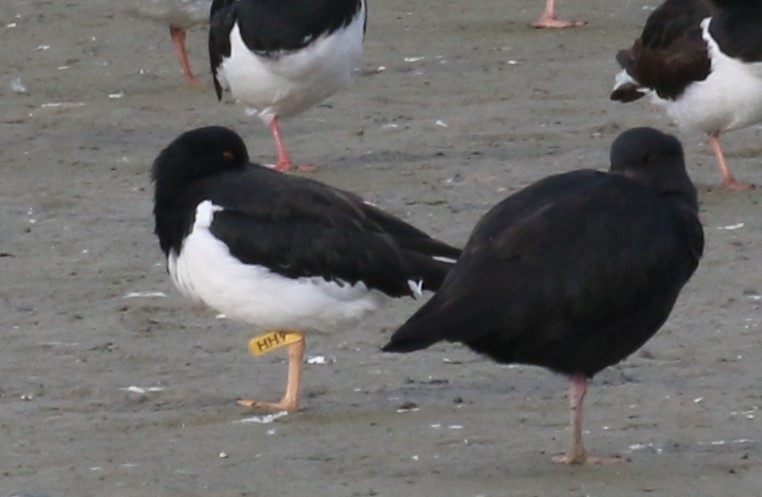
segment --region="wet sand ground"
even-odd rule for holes
[[[632,462],[614,467],[558,467],[549,458],[566,448],[567,433],[566,380],[540,369],[500,367],[456,345],[441,344],[415,355],[382,355],[378,351],[389,335],[419,304],[399,301],[353,328],[308,339],[308,356],[326,356],[327,364],[306,365],[303,410],[267,424],[245,422],[252,414],[231,402],[240,395],[278,398],[286,371],[282,352],[254,360],[244,348],[253,331],[182,300],[170,284],[152,228],[149,165],[159,150],[183,130],[207,124],[230,125],[243,134],[255,161],[273,161],[269,131],[232,102],[216,103],[212,88],[185,89],[165,28],[124,16],[114,1],[3,0],[0,6],[0,304],[0,496],[73,497],[107,496],[617,496],[753,496],[762,484],[760,305],[762,253],[761,193],[727,193],[714,188],[720,181],[703,135],[676,130],[662,112],[644,102],[623,106],[608,102],[616,49],[631,44],[654,1],[567,0],[558,4],[561,15],[589,19],[587,28],[560,32],[539,32],[525,27],[539,13],[540,0],[433,1],[372,0],[362,72],[352,87],[283,126],[293,157],[317,164],[316,178],[354,191],[454,245],[463,243],[477,218],[502,197],[544,176],[581,167],[606,168],[610,143],[623,128],[648,124],[678,133],[685,146],[691,175],[699,187],[708,245],[704,259],[663,330],[637,354],[596,378],[587,399],[587,445],[593,453],[626,455]],[[754,127],[724,136],[731,166],[740,179],[762,184],[762,130]],[[205,32],[189,33],[192,64],[200,76],[206,71]],[[126,297],[132,292],[164,292],[165,297]],[[10,89],[16,77],[28,88],[25,95]],[[397,412],[404,402],[415,402],[418,411]]]

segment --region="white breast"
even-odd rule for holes
[[[727,56],[721,52],[718,45],[708,31],[710,19],[706,18],[702,23],[703,37],[707,44],[711,63],[711,71],[706,80],[691,84],[677,101],[667,104],[668,112],[680,125],[710,133],[719,132],[743,127],[762,121],[762,63],[745,63]]]
[[[223,77],[235,98],[248,106],[268,124],[275,115],[285,117],[299,113],[318,103],[351,82],[352,71],[361,56],[364,31],[365,6],[364,1],[361,9],[349,25],[329,35],[319,38],[300,50],[282,53],[280,57],[273,58],[261,57],[249,51],[243,42],[237,23],[231,31],[231,56],[223,60],[221,67]]]
[[[168,267],[174,283],[183,294],[204,303],[231,318],[268,330],[284,329],[307,330],[330,330],[340,322],[358,319],[366,313],[377,309],[387,298],[384,294],[367,288],[363,283],[341,285],[318,277],[289,278],[279,275],[260,265],[245,264],[233,257],[225,244],[213,236],[209,230],[214,213],[223,210],[207,200],[198,205],[193,229],[184,242],[179,255],[171,251],[168,260]]]

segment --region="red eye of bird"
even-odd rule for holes
[[[234,160],[235,158],[235,154],[231,151],[227,151],[223,152],[223,157],[229,160]]]

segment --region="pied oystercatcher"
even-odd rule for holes
[[[340,322],[356,319],[380,306],[388,297],[414,296],[424,289],[436,290],[461,251],[434,239],[401,220],[363,201],[360,197],[310,179],[282,174],[250,162],[245,145],[236,133],[224,127],[204,127],[184,133],[163,150],[153,164],[152,175],[155,185],[155,229],[173,281],[182,293],[230,317],[265,330],[281,331],[296,337],[296,342],[289,345],[289,369],[286,393],[280,402],[272,403],[244,400],[242,406],[295,410],[299,402],[299,383],[304,347],[303,332],[310,330],[331,330]]]
[[[753,186],[737,181],[729,169],[721,145],[719,137],[722,132],[745,127],[762,121],[762,0],[667,0],[649,16],[642,33],[630,49],[620,51],[616,57],[623,69],[617,76],[611,99],[626,102],[635,100],[649,93],[656,102],[665,106],[669,115],[682,126],[702,131],[708,135],[723,181],[722,187],[733,190],[746,190]]]
[[[282,141],[278,118],[297,114],[320,102],[350,82],[353,69],[361,55],[366,23],[366,0],[214,0],[211,10],[209,41],[209,57],[217,95],[221,100],[223,87],[229,88],[233,96],[269,126],[276,145],[277,157],[276,170],[286,171],[294,167]],[[313,170],[311,166],[301,166],[302,171]]]

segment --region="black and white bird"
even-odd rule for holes
[[[211,10],[209,41],[209,57],[217,95],[221,100],[223,87],[229,88],[234,98],[246,105],[249,113],[255,114],[269,126],[276,145],[277,156],[276,171],[287,171],[294,167],[283,143],[278,118],[295,115],[320,102],[351,82],[353,69],[361,56],[367,16],[365,0],[214,0]],[[304,164],[298,168],[307,171],[315,169]]]
[[[535,22],[531,24],[532,27],[539,28],[549,28],[558,29],[583,26],[586,25],[586,21],[570,20],[563,20],[558,18],[555,13],[555,0],[546,0],[544,10],[540,17]]]
[[[304,347],[303,333],[310,330],[330,330],[341,322],[354,320],[379,307],[389,297],[415,296],[423,290],[436,290],[461,251],[434,239],[414,227],[349,193],[310,179],[282,174],[251,162],[241,137],[224,127],[204,127],[184,133],[163,150],[153,164],[152,175],[155,185],[155,228],[172,280],[182,293],[234,319],[268,331],[282,331],[299,336],[298,342],[289,346],[289,372],[286,393],[279,403],[240,401],[243,406],[295,410],[299,402],[299,383]]]
[[[186,84],[195,86],[200,84],[191,70],[185,44],[186,30],[194,27],[208,24],[212,0],[133,0],[132,12],[140,17],[147,18],[160,22],[168,26],[171,38],[175,47],[177,57],[179,61],[185,78]]]
[[[570,377],[571,445],[566,455],[555,458],[556,462],[575,464],[613,461],[588,456],[582,442],[582,405],[589,377],[629,356],[651,338],[667,319],[681,290],[696,269],[703,250],[703,230],[697,215],[697,195],[685,169],[680,141],[651,128],[634,128],[623,133],[612,143],[610,172],[579,170],[546,178],[501,201],[477,223],[456,265],[451,269],[438,292],[393,334],[384,351],[409,352],[422,349],[442,340],[460,342],[498,362],[537,365]]]
[[[647,94],[651,95],[656,103],[665,106],[668,113],[679,125],[706,133],[716,158],[724,188],[734,190],[747,190],[753,186],[737,181],[729,169],[721,145],[719,137],[722,132],[745,127],[762,121],[762,0],[667,0],[649,16],[642,33],[630,49],[620,51],[616,58],[623,69],[616,77],[611,99],[626,102],[634,101]]]

